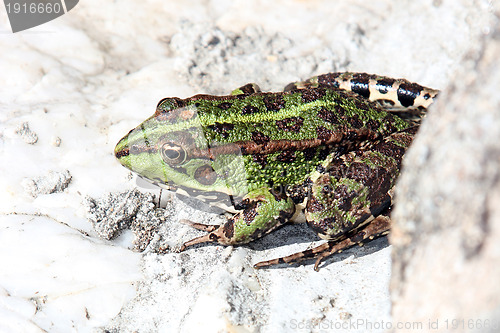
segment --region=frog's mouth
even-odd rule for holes
[[[139,175],[137,175],[137,186],[145,188],[151,188],[147,185],[152,185],[156,188],[164,189],[173,193],[182,201],[199,210],[215,212],[208,206],[214,206],[226,211],[234,213],[241,209],[241,203],[243,198],[239,197],[234,197],[225,193],[214,191],[203,191],[181,186],[170,182],[167,184],[158,182]],[[204,205],[197,204],[196,201],[200,201],[204,203]],[[141,183],[138,183],[140,179]],[[146,184],[146,186],[142,185]]]

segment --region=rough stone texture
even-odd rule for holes
[[[29,144],[34,144],[38,141],[38,137],[36,133],[31,130],[28,122],[24,122],[21,124],[19,124],[18,129],[17,127],[16,134],[17,134],[23,138],[24,142],[28,143]]]
[[[314,49],[307,56],[291,54],[290,50],[297,47],[296,42],[285,34],[281,33],[268,34],[259,26],[248,27],[243,31],[238,33],[209,24],[182,20],[179,25],[179,32],[170,37],[169,49],[176,56],[175,69],[179,77],[191,86],[199,87],[200,91],[208,91],[214,94],[228,94],[230,90],[247,83],[248,78],[233,73],[240,73],[246,75],[249,64],[260,64],[251,66],[252,77],[264,78],[259,84],[265,87],[273,84],[272,78],[285,75],[290,81],[310,76],[314,73],[331,71],[340,67],[340,64],[344,64],[348,61],[325,44]],[[350,37],[354,37],[360,32],[354,32]]]
[[[65,190],[69,185],[72,179],[72,177],[69,171],[65,170],[66,171],[50,171],[45,175],[39,177],[33,178],[25,178],[21,183],[25,191],[25,193],[35,198],[43,194],[48,194],[61,192]]]
[[[393,247],[393,262],[391,288],[393,304],[393,323],[421,322],[424,330],[443,330],[455,328],[459,331],[498,331],[500,319],[500,205],[500,69],[500,23],[498,16],[500,5],[496,4],[493,28],[471,43],[471,49],[463,61],[463,66],[450,86],[442,93],[437,104],[430,111],[413,146],[406,156],[404,173],[400,179],[396,194],[397,202],[393,217],[396,224],[390,237]]]

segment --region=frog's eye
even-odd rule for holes
[[[178,165],[184,162],[186,158],[186,154],[184,149],[180,146],[172,143],[165,143],[161,146],[160,153],[162,158],[164,162],[170,165]]]

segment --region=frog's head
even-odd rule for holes
[[[215,142],[207,140],[203,126],[198,115],[197,105],[187,106],[158,111],[121,139],[115,147],[115,156],[122,165],[149,181],[162,187],[194,197],[207,197],[209,193],[215,201],[217,196],[240,196],[246,193],[245,171],[240,149],[235,144],[225,144],[217,146]],[[158,109],[166,101],[159,103]]]

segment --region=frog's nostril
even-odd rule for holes
[[[123,157],[128,156],[130,152],[129,148],[130,148],[128,144],[127,143],[127,136],[126,136],[120,140],[115,147],[114,153],[116,158],[119,159]]]
[[[124,148],[119,150],[115,150],[115,156],[118,160],[119,159],[123,157],[128,156],[130,152],[128,147],[126,147]]]

